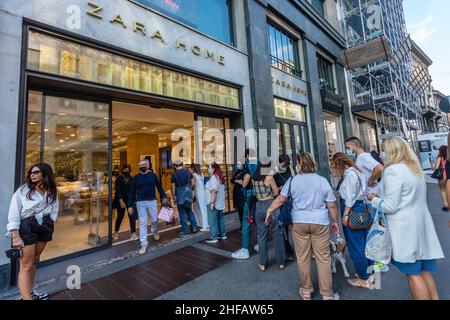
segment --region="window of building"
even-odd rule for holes
[[[316,10],[323,16],[325,16],[324,0],[312,0],[311,3]]]
[[[268,33],[270,54],[271,62],[272,66],[283,71],[299,77],[303,75],[300,67],[298,49],[297,45],[297,41],[292,37],[283,31],[279,28],[271,24],[268,24]]]
[[[317,57],[318,70],[319,74],[319,79],[323,79],[326,82],[324,88],[328,89],[330,91],[334,92],[336,91],[336,87],[334,79],[333,64],[328,60],[319,55]]]
[[[231,0],[134,0],[137,2],[154,9],[187,25],[228,44],[233,45],[232,10]]]

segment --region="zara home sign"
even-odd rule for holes
[[[86,14],[97,19],[102,20],[105,18],[109,20],[109,23],[120,26],[124,29],[129,29],[145,37],[158,41],[162,44],[166,43],[164,35],[158,30],[149,30],[145,24],[139,21],[125,19],[119,12],[108,17],[103,16],[103,7],[93,3],[88,3],[89,8]],[[176,40],[175,50],[191,51],[195,56],[203,56],[206,60],[214,61],[221,65],[225,65],[225,57],[217,53],[206,48],[203,48],[197,44],[193,44],[180,40]]]

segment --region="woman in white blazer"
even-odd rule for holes
[[[374,208],[381,206],[386,215],[388,227],[392,240],[393,254],[392,264],[407,276],[412,297],[418,300],[439,300],[437,289],[432,275],[437,269],[437,259],[442,259],[444,256],[427,203],[427,197],[425,177],[416,156],[406,141],[399,137],[392,137],[383,141],[382,147],[386,155],[386,165],[378,196],[369,195]]]

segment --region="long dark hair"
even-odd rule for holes
[[[255,181],[263,181],[267,176],[262,173],[263,170],[266,170],[271,168],[272,164],[271,160],[267,159],[263,159],[262,161],[258,161],[258,164],[254,174],[251,178]],[[263,162],[264,160],[264,164]]]
[[[201,168],[200,164],[198,164],[192,163],[190,166],[190,167],[194,173],[195,173],[201,176],[202,174]]]
[[[443,145],[439,148],[439,156],[437,157],[441,157],[444,160],[448,159],[447,158],[447,146]]]
[[[32,182],[31,177],[31,173],[34,167],[38,167],[43,177],[42,184],[43,189],[47,191],[47,196],[46,200],[47,204],[53,204],[57,199],[57,191],[55,179],[54,174],[52,167],[46,163],[38,163],[30,167],[27,174],[27,181],[26,183],[29,189],[27,195],[27,199],[32,200],[32,195],[36,190],[36,184]]]

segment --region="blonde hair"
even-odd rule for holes
[[[316,164],[313,156],[309,153],[303,153],[299,155],[297,155],[297,159],[299,171],[302,174],[312,173],[316,173],[317,169],[316,168]]]
[[[382,143],[382,147],[384,151],[386,156],[385,167],[387,168],[393,165],[401,163],[405,164],[416,176],[420,176],[424,175],[424,174],[420,166],[418,158],[409,145],[403,138],[399,137],[392,137],[385,139]]]

